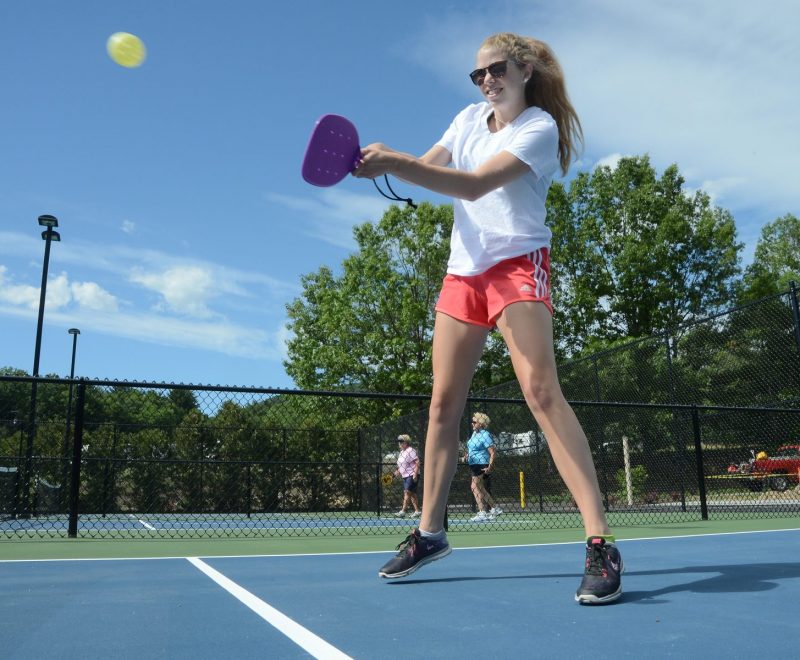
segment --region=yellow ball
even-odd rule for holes
[[[117,32],[109,37],[107,44],[107,49],[110,56],[114,62],[124,67],[133,68],[140,66],[144,61],[146,54],[146,50],[143,42],[136,36],[132,34],[124,32]]]

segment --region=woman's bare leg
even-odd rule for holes
[[[487,328],[463,322],[441,313],[437,313],[435,324],[432,349],[433,383],[425,450],[425,474],[422,513],[419,527],[429,532],[437,532],[443,528],[447,499],[457,464],[459,444],[459,425],[475,369],[482,353],[488,332]]]
[[[496,323],[508,346],[515,372],[530,410],[547,438],[550,451],[561,476],[575,500],[582,515],[587,536],[610,534],[604,511],[595,468],[586,437],[573,411],[562,394],[558,379],[553,347],[552,318],[544,304],[533,302],[518,302],[507,306]]]

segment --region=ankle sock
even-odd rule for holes
[[[421,536],[427,538],[434,540],[440,540],[445,538],[445,532],[443,528],[437,532],[429,532],[420,528],[419,531]]]
[[[615,537],[612,533],[608,535],[594,535],[586,537],[587,545],[591,539],[596,538],[600,538],[604,539],[607,544],[611,544],[615,543]]]

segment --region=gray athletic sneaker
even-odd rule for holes
[[[422,536],[418,529],[413,529],[406,539],[397,546],[399,553],[379,570],[379,576],[388,579],[393,579],[407,576],[426,564],[449,555],[452,551],[445,534],[441,540],[434,540]]]
[[[592,605],[609,603],[618,599],[622,594],[620,577],[624,569],[623,563],[620,552],[615,545],[608,543],[601,537],[593,537],[587,540],[586,550],[585,573],[579,588],[576,593],[575,600],[580,603]]]

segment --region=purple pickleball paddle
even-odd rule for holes
[[[354,125],[342,115],[328,114],[323,116],[317,121],[308,143],[302,165],[302,176],[305,181],[313,185],[324,187],[331,186],[339,182],[356,167],[361,153],[357,131]]]

